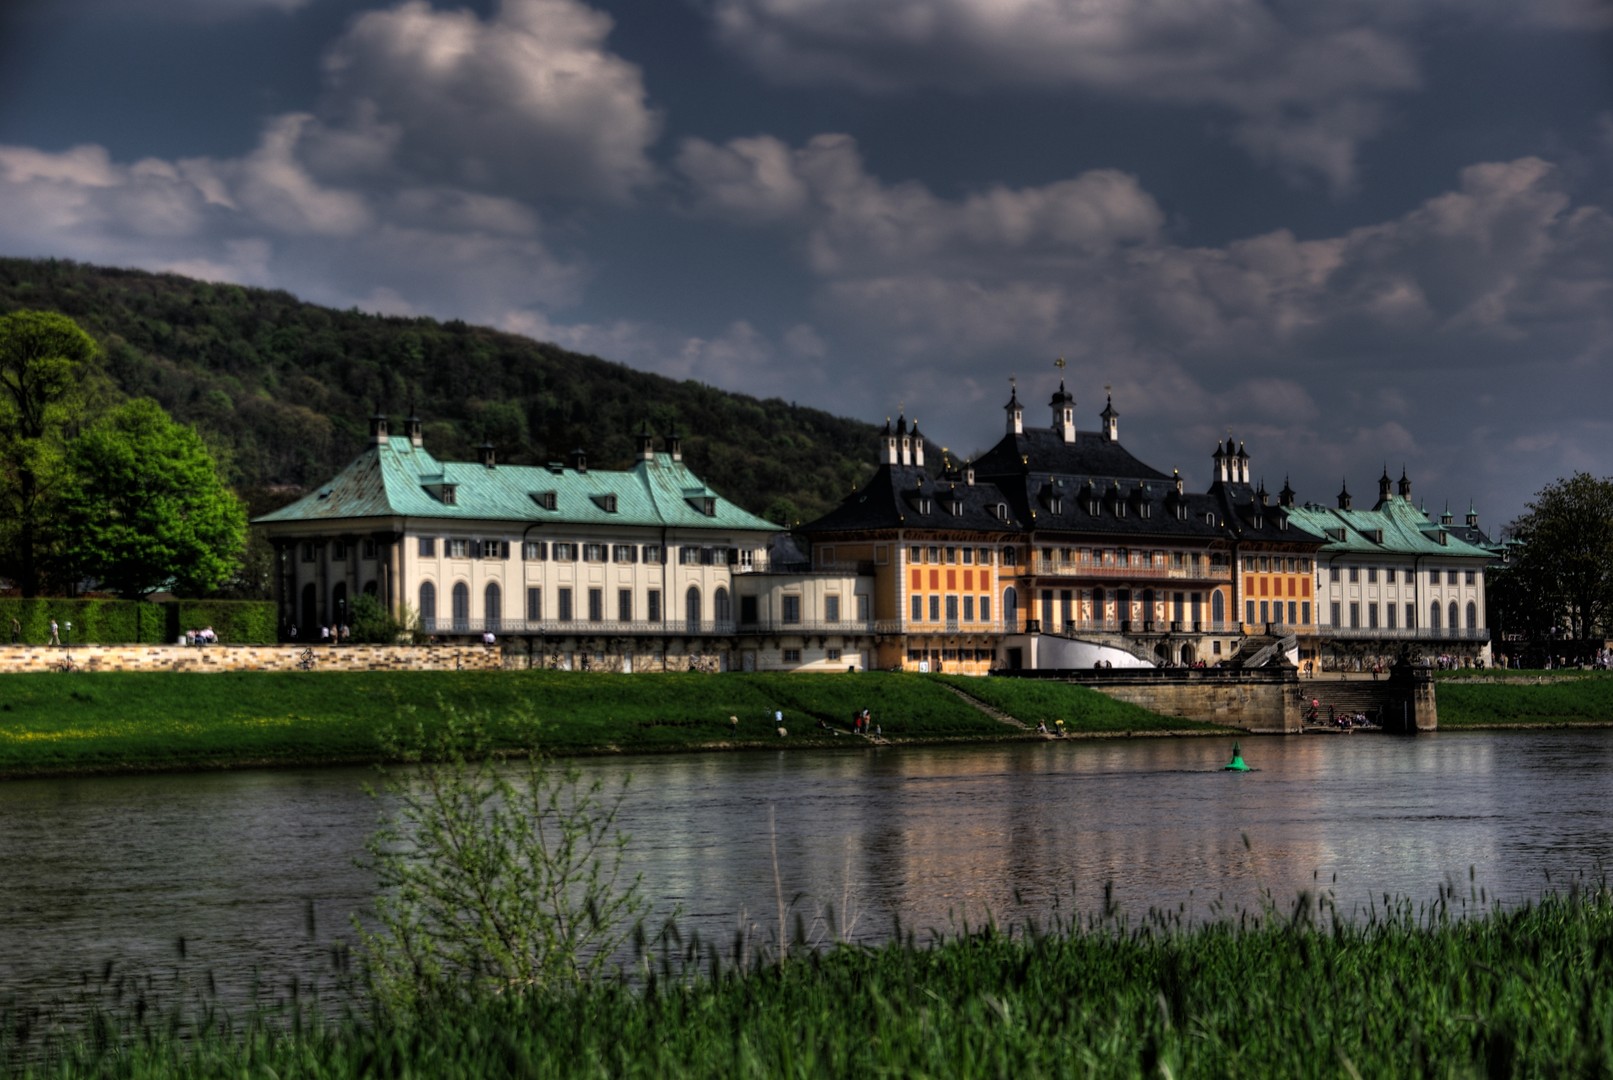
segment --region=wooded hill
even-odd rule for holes
[[[633,436],[646,422],[657,436],[677,429],[689,465],[728,499],[780,523],[810,519],[830,508],[873,470],[878,429],[776,399],[760,400],[689,381],[680,382],[506,333],[454,321],[369,315],[306,304],[288,293],[53,260],[0,259],[0,313],[25,308],[62,312],[74,319],[103,346],[106,372],[123,394],[153,397],[176,419],[195,425],[221,454],[227,477],[258,513],[288,501],[332,475],[361,449],[376,408],[399,421],[412,409],[423,419],[427,447],[442,460],[471,460],[482,442],[492,442],[504,462],[534,464],[563,459],[581,447],[596,468],[625,468],[633,458]]]

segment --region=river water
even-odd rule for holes
[[[726,942],[742,930],[761,943],[776,935],[779,895],[814,935],[880,941],[899,923],[923,936],[994,918],[1001,924],[1096,913],[1109,895],[1134,920],[1157,908],[1198,920],[1271,902],[1286,910],[1302,889],[1331,896],[1339,911],[1363,917],[1387,895],[1428,904],[1446,884],[1511,906],[1600,871],[1613,857],[1613,730],[1439,734],[1407,738],[1366,735],[1242,739],[1250,774],[1224,773],[1230,739],[1075,740],[988,746],[766,752],[584,760],[580,767],[611,782],[632,773],[620,825],[631,836],[630,858],[659,917],[676,913],[680,928]],[[373,896],[372,876],[355,864],[383,806],[366,792],[369,770],[329,769],[0,782],[0,998],[39,999],[101,975],[109,961],[124,971],[204,971],[237,990],[257,979],[271,987],[328,977],[332,944],[353,938],[351,919]]]

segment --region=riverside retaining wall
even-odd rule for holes
[[[69,647],[21,645],[0,646],[0,673],[44,672],[70,669],[82,671],[173,671],[206,672],[299,670],[322,671],[498,670],[503,667],[501,652],[478,645],[426,645],[416,646],[348,645],[341,646],[243,645],[181,646],[177,645],[76,645]]]

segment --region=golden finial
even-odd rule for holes
[[[1061,355],[1055,359],[1054,364],[1056,367],[1062,371],[1066,366],[1066,361]]]

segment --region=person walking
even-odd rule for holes
[[[20,643],[21,627],[20,621],[14,616],[10,619],[10,625],[11,643],[16,644]]]
[[[49,622],[50,632],[49,645],[60,646],[59,630],[57,621],[53,618]]]

